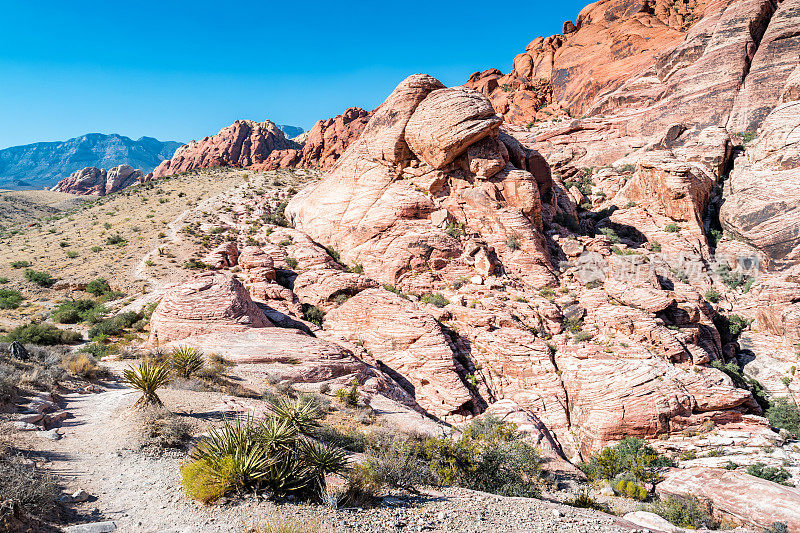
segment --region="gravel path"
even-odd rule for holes
[[[61,427],[62,438],[56,442],[38,438],[33,441],[37,450],[49,459],[51,469],[64,479],[65,493],[83,489],[93,497],[90,501],[72,505],[82,522],[113,520],[121,532],[229,532],[280,516],[306,523],[318,522],[322,531],[343,532],[425,531],[438,532],[543,532],[547,531],[588,532],[636,531],[636,527],[617,517],[534,499],[500,497],[463,489],[427,490],[417,496],[408,495],[387,498],[381,508],[336,510],[325,507],[302,504],[277,504],[256,496],[228,500],[214,506],[206,507],[185,497],[179,484],[179,468],[184,458],[182,451],[155,455],[136,450],[136,428],[130,407],[138,395],[124,386],[115,386],[103,392],[92,394],[68,394],[64,401],[72,416]],[[161,397],[171,409],[188,413],[201,421],[217,415],[204,407],[212,404],[213,398],[206,396],[204,406],[196,403],[204,394],[168,389]]]

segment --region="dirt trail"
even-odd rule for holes
[[[459,489],[433,490],[411,500],[398,498],[382,507],[368,510],[355,509],[338,511],[324,507],[301,504],[277,504],[261,498],[252,497],[208,507],[185,498],[180,485],[180,466],[184,460],[184,452],[146,453],[138,448],[136,414],[131,408],[139,394],[122,384],[109,381],[105,391],[93,394],[68,393],[64,398],[64,405],[71,415],[61,426],[62,439],[52,441],[31,436],[36,452],[48,458],[50,470],[60,477],[66,493],[84,489],[93,497],[89,502],[69,505],[77,511],[81,522],[114,521],[119,531],[149,533],[232,532],[246,525],[264,521],[279,515],[306,523],[316,520],[328,531],[382,532],[387,531],[534,531],[597,532],[630,531],[631,524],[607,515],[531,499],[505,498]],[[196,418],[201,429],[208,420],[222,415],[209,406],[218,405],[221,395],[173,389],[158,392],[168,409]]]
[[[94,394],[71,393],[64,397],[64,405],[71,415],[61,426],[62,439],[55,441],[37,439],[36,448],[50,460],[50,470],[62,479],[66,494],[83,488],[93,497],[88,503],[72,504],[84,521],[114,520],[119,531],[153,532],[159,531],[229,531],[239,517],[230,517],[218,524],[219,509],[206,508],[185,498],[180,487],[179,469],[183,459],[183,452],[168,452],[164,454],[148,454],[138,450],[136,416],[131,407],[139,394],[124,385],[110,382],[106,391]],[[162,397],[176,410],[183,410],[187,405],[176,402],[172,397],[185,391],[172,390],[163,392]]]

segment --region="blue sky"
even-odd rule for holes
[[[473,71],[494,67],[509,71],[513,59],[535,36],[559,33],[564,19],[574,20],[586,0],[553,2],[406,1],[402,2],[205,2],[140,1],[124,2],[2,0],[4,23],[0,38],[0,148],[40,141],[61,140],[90,132],[119,133],[134,138],[146,135],[165,140],[185,141],[211,135],[240,117],[310,127],[319,119],[330,117],[353,105],[372,110],[407,75],[425,71],[449,85],[462,84]]]

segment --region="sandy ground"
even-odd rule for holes
[[[19,433],[34,456],[45,461],[46,468],[59,476],[66,494],[82,489],[92,495],[89,502],[67,505],[75,511],[72,524],[111,520],[123,532],[230,532],[278,518],[319,524],[322,531],[438,531],[451,533],[455,531],[628,531],[633,526],[616,517],[535,499],[507,498],[461,489],[425,490],[419,495],[400,495],[388,499],[382,507],[374,509],[337,509],[307,504],[277,504],[254,496],[230,499],[213,506],[205,506],[187,498],[181,489],[179,469],[186,457],[186,450],[154,451],[140,448],[138,438],[138,414],[131,408],[138,395],[122,383],[112,380],[103,383],[104,391],[91,394],[69,393],[62,400],[71,416],[61,425],[59,441],[51,441],[31,432]],[[200,433],[211,423],[220,421],[223,415],[216,407],[225,396],[219,393],[166,389],[159,393],[167,408],[193,422],[196,431]]]

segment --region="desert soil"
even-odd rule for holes
[[[61,438],[55,441],[43,438],[39,432],[18,434],[41,460],[46,468],[60,477],[66,494],[84,489],[92,496],[89,502],[68,505],[75,511],[74,523],[112,520],[120,531],[153,532],[229,532],[276,519],[295,520],[306,524],[317,523],[322,531],[347,532],[412,531],[455,532],[497,532],[537,531],[596,532],[629,531],[636,528],[617,517],[536,499],[503,497],[462,489],[427,489],[416,495],[400,494],[387,498],[383,506],[375,509],[335,509],[315,505],[287,503],[279,504],[254,496],[227,500],[217,505],[205,506],[186,498],[180,484],[180,467],[186,456],[185,451],[156,452],[139,446],[136,411],[131,408],[138,395],[118,380],[103,381],[104,391],[91,394],[70,393],[64,396],[64,405],[71,415],[60,428]],[[194,422],[199,431],[209,423],[220,420],[224,413],[214,408],[224,396],[216,393],[169,389],[159,392],[168,409]]]

